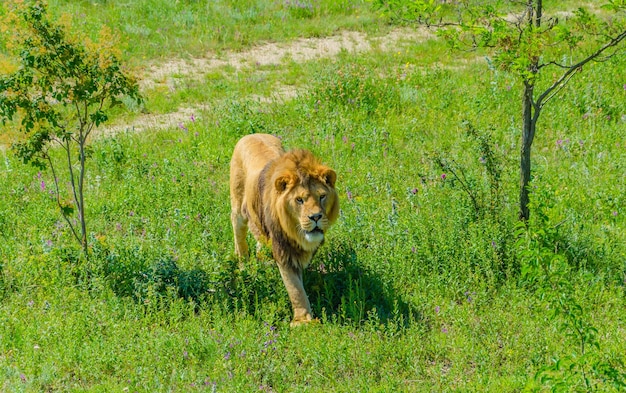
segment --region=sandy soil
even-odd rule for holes
[[[305,38],[286,43],[266,43],[242,52],[226,52],[221,56],[209,55],[205,58],[186,59],[174,59],[149,66],[144,72],[139,86],[143,91],[161,86],[173,90],[177,88],[176,80],[184,78],[202,79],[206,74],[218,68],[229,66],[235,71],[260,66],[279,65],[286,61],[303,62],[336,56],[343,51],[354,53],[366,52],[378,48],[384,51],[393,50],[403,43],[426,40],[435,36],[426,29],[396,29],[386,35],[378,37],[369,37],[363,32],[345,31],[338,35],[320,38]],[[100,135],[109,135],[125,131],[143,131],[176,127],[188,122],[193,114],[197,118],[203,107],[184,107],[175,112],[161,115],[142,114],[128,124],[106,125],[95,131]],[[252,97],[262,102],[289,99],[297,95],[297,90],[289,86],[276,86],[271,97]]]
[[[298,63],[335,56],[343,51],[352,52],[362,52],[371,50],[377,46],[382,50],[390,50],[401,42],[421,40],[434,36],[426,29],[397,29],[382,37],[370,38],[363,32],[344,31],[339,35],[321,38],[310,38],[300,39],[287,43],[266,43],[242,52],[229,52],[220,57],[210,56],[206,58],[187,60],[175,59],[149,67],[141,84],[143,88],[148,88],[165,83],[174,76],[178,77],[191,75],[197,78],[201,78],[207,73],[219,67],[230,66],[237,70],[248,67],[274,65],[279,65],[288,59]]]

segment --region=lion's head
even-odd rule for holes
[[[270,184],[274,186],[269,188],[272,214],[274,221],[278,221],[281,230],[291,241],[296,243],[305,251],[314,251],[322,243],[326,231],[336,221],[339,211],[338,198],[334,187],[337,175],[332,169],[323,165],[308,150],[293,150],[282,155],[277,161],[271,175]]]

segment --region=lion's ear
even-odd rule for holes
[[[330,187],[334,188],[337,177],[337,175],[335,171],[329,168],[325,168],[321,174],[321,180],[325,183]]]
[[[275,189],[280,193],[284,192],[294,181],[294,177],[290,174],[286,173],[279,176],[275,178],[274,185],[275,185]]]

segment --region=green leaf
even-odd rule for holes
[[[97,126],[98,126],[108,120],[108,117],[104,111],[100,110],[93,113],[90,116],[91,121]]]

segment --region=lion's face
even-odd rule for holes
[[[336,193],[325,184],[319,181],[310,181],[309,187],[299,185],[293,188],[289,194],[288,199],[288,209],[293,212],[292,216],[296,222],[296,227],[300,238],[304,239],[304,243],[315,247],[319,245],[324,238],[324,234],[331,224],[329,217],[330,207],[336,206]]]
[[[320,245],[328,228],[335,222],[338,216],[339,208],[337,195],[334,187],[336,179],[336,174],[333,170],[314,161],[310,162],[301,159],[295,162],[295,166],[289,165],[280,172],[274,182],[278,196],[276,200],[277,214],[283,231],[293,240],[297,241],[304,251],[313,251]]]

